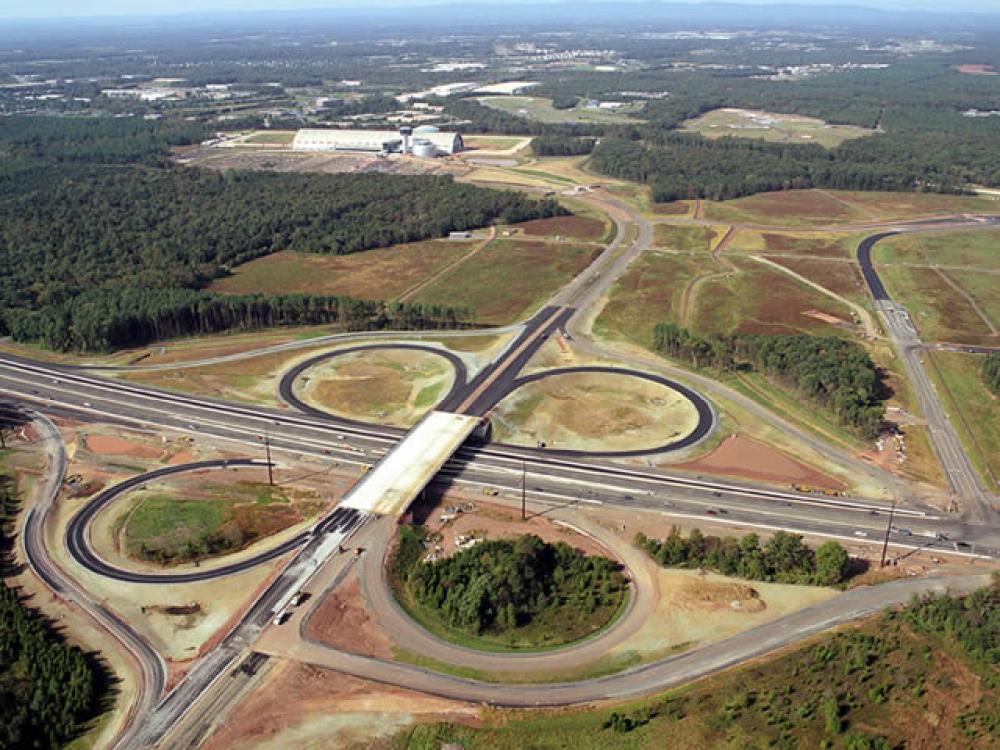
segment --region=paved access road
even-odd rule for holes
[[[908,380],[916,393],[921,413],[927,422],[930,439],[952,491],[959,498],[961,509],[969,520],[987,524],[993,516],[992,498],[982,486],[959,438],[946,414],[936,391],[924,367],[925,347],[909,314],[903,306],[892,301],[871,260],[872,250],[877,243],[901,232],[893,231],[873,235],[863,240],[857,250],[858,263],[874,300],[875,306],[902,359]]]

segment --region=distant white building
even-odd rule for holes
[[[414,129],[404,127],[397,131],[388,130],[334,129],[302,129],[297,132],[292,143],[293,150],[304,151],[344,151],[386,153],[414,153],[421,156],[449,155],[464,150],[464,143],[460,133],[442,132],[432,126],[422,126]],[[418,154],[415,145],[421,145]]]

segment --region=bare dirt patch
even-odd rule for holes
[[[707,455],[694,461],[678,464],[672,467],[698,472],[735,476],[785,484],[798,484],[836,490],[845,489],[845,485],[836,479],[820,472],[775,449],[751,439],[740,436],[732,436],[723,441],[717,448]]]
[[[972,75],[984,75],[991,76],[999,74],[992,65],[980,64],[962,64],[955,67],[956,70],[960,73]]]
[[[493,413],[493,436],[496,441],[521,445],[535,445],[540,442],[551,448],[581,450],[621,451],[654,448],[690,434],[697,424],[698,416],[693,404],[673,389],[623,374],[595,373],[569,373],[551,377],[525,385],[503,400]]]
[[[83,437],[87,449],[98,455],[126,456],[151,459],[160,457],[162,451],[152,446],[109,435],[90,434]]]
[[[306,631],[307,637],[341,650],[381,658],[392,658],[392,647],[389,639],[370,618],[365,608],[357,575],[353,573],[342,585],[328,595],[310,615]]]

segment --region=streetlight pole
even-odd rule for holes
[[[265,425],[264,437],[268,478],[268,482],[269,486],[274,486],[273,471],[269,439],[269,430]]]
[[[526,521],[526,462],[522,459],[522,475],[521,498],[521,515],[522,521]]]
[[[891,531],[897,499],[897,495],[894,494],[887,525],[883,544],[880,567],[885,567],[886,563],[887,549]]]

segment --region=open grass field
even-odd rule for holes
[[[700,226],[693,227],[658,224],[654,226],[654,242],[657,247],[667,250],[686,253],[707,253],[711,251],[715,244],[725,233],[725,228],[704,227]]]
[[[551,238],[556,237],[569,238],[590,241],[598,241],[606,235],[609,227],[608,223],[595,218],[575,216],[561,216],[534,220],[510,226],[514,230],[520,229],[526,236]]]
[[[845,305],[781,272],[750,260],[737,258],[731,260],[738,272],[711,278],[705,282],[693,303],[692,311],[688,321],[692,329],[703,334],[713,333],[724,334],[735,332],[769,334],[809,333],[819,335],[844,335],[852,322],[850,311]]]
[[[816,143],[828,148],[835,147],[847,140],[872,135],[875,130],[845,125],[831,125],[819,119],[795,115],[729,108],[724,108],[708,112],[697,118],[683,123],[682,130],[698,133],[709,138],[735,137],[781,143]]]
[[[282,489],[255,482],[242,481],[224,484],[187,485],[177,492],[150,491],[141,493],[130,512],[121,519],[120,538],[123,548],[129,555],[143,560],[166,564],[182,563],[236,551],[259,539],[287,528],[302,520],[307,513],[314,513],[319,509],[314,497],[309,503],[293,502],[289,494]]]
[[[967,212],[1000,214],[1000,202],[987,197],[956,196],[927,193],[890,193],[822,190],[798,190],[792,191],[765,193],[724,202],[704,201],[704,217],[726,223],[747,223],[763,225],[795,227],[813,225],[819,226],[890,221],[927,216],[941,216]]]
[[[658,384],[622,375],[598,373],[577,373],[553,376],[521,387],[502,401],[492,415],[493,440],[531,447],[542,441],[549,448],[569,450],[620,451],[653,448],[681,438],[691,433],[699,420],[694,406],[678,392]]]
[[[473,135],[463,135],[463,141],[466,147],[470,149],[481,150],[506,150],[511,149],[523,143],[526,145],[531,139],[523,136],[479,135]]]
[[[296,131],[258,131],[243,139],[245,143],[284,146],[290,146],[296,134]]]
[[[893,299],[906,306],[924,341],[928,343],[937,342],[950,342],[968,344],[995,344],[996,340],[988,325],[965,297],[948,283],[936,270],[925,267],[914,267],[898,265],[880,266],[880,274]]]
[[[943,352],[929,352],[928,357],[928,371],[933,379],[951,420],[985,485],[996,491],[1000,488],[1000,399],[987,389],[981,374],[984,355]]]
[[[235,268],[232,275],[215,281],[208,290],[226,294],[289,294],[300,293],[350,296],[361,299],[391,300],[399,296],[473,250],[476,243],[450,240],[432,240],[338,256],[307,253],[281,252],[250,261]]]
[[[501,239],[493,242],[481,252],[419,293],[412,301],[433,304],[443,304],[474,309],[476,321],[481,324],[503,325],[524,319],[541,306],[550,296],[587,266],[601,252],[598,247],[515,239]]]
[[[888,238],[875,246],[873,256],[876,261],[884,263],[900,262],[991,269],[1000,271],[1000,229],[983,229],[940,232],[915,236],[900,236]]]
[[[478,98],[478,101],[485,106],[500,110],[514,115],[548,123],[570,122],[575,123],[607,123],[638,122],[635,118],[627,116],[642,107],[634,106],[615,111],[586,108],[579,106],[572,109],[560,110],[553,107],[550,99],[530,96],[490,96]]]
[[[609,707],[552,711],[495,710],[475,724],[425,723],[399,733],[395,747],[410,750],[437,750],[450,744],[470,750],[606,750],[651,750],[655,748],[742,750],[746,748],[846,748],[872,750],[901,747],[986,749],[996,747],[996,730],[989,728],[1000,696],[993,682],[983,678],[984,667],[975,666],[957,653],[955,646],[939,638],[918,633],[900,619],[881,615],[861,627],[827,635],[764,662],[740,667],[644,700]]]
[[[732,254],[736,253],[757,254],[771,256],[799,256],[811,258],[847,259],[854,260],[857,246],[868,233],[864,232],[811,232],[805,229],[792,231],[776,231],[740,229],[732,237],[726,248],[726,252]]]
[[[606,304],[595,322],[594,331],[602,337],[629,341],[650,349],[653,344],[653,328],[660,322],[679,321],[682,314],[682,301],[685,289],[697,276],[716,270],[708,259],[689,256],[647,252],[639,257],[613,287]]]
[[[342,417],[397,426],[412,426],[447,393],[454,379],[454,373],[447,360],[422,351],[385,349],[352,353],[320,364],[303,373],[299,394],[307,403]]]

